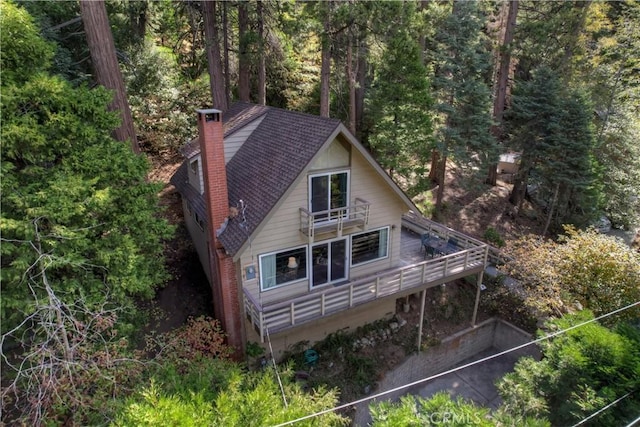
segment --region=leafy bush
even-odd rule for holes
[[[505,241],[504,240],[497,230],[492,227],[489,227],[485,230],[484,235],[484,239],[490,243],[491,243],[499,248],[504,246],[505,245]]]
[[[640,387],[640,334],[634,328],[622,327],[612,331],[596,323],[591,323],[567,332],[551,340],[540,343],[544,357],[539,362],[529,358],[521,359],[516,365],[513,372],[504,376],[497,385],[505,405],[512,414],[521,416],[548,417],[553,425],[572,425],[616,399]],[[640,402],[637,396],[632,396],[604,412],[595,420],[599,426],[616,426],[626,424],[640,412]],[[593,318],[589,311],[584,312],[547,323],[547,328],[551,330],[564,329]]]

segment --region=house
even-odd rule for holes
[[[213,290],[214,310],[228,334],[229,343],[241,350],[248,341],[271,344],[276,355],[299,341],[315,342],[336,331],[356,327],[395,314],[396,300],[457,278],[478,275],[478,290],[487,257],[487,245],[419,216],[416,207],[339,120],[246,103],[236,103],[223,113],[217,110],[197,110],[199,137],[181,149],[186,159],[171,180],[182,197],[185,221]],[[440,257],[427,257],[420,236],[425,233],[455,245]]]

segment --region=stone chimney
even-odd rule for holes
[[[214,311],[216,318],[220,320],[228,338],[228,344],[236,348],[236,358],[242,358],[245,344],[244,329],[241,319],[240,292],[235,263],[232,258],[228,256],[218,240],[217,233],[226,223],[229,212],[229,206],[223,136],[222,111],[214,109],[198,109],[197,111],[204,186],[204,196],[207,209],[207,238],[208,244],[211,284],[214,302]]]

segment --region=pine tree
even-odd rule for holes
[[[435,156],[433,158],[430,176],[439,184],[436,200],[436,212],[441,209],[444,192],[447,162],[450,157],[461,170],[471,171],[479,167],[485,171],[491,163],[496,162],[498,154],[495,139],[490,135],[491,119],[491,94],[487,81],[490,64],[490,58],[482,31],[483,21],[476,2],[454,1],[453,10],[445,21],[435,37],[437,49],[434,53],[435,76],[433,82],[433,87],[438,99],[436,106],[440,119],[440,125],[437,131]]]
[[[433,101],[430,95],[430,88],[426,69],[422,63],[419,45],[405,29],[396,29],[382,57],[381,66],[374,81],[369,110],[374,124],[369,139],[370,145],[378,160],[389,172],[391,176],[397,175],[400,179],[415,183],[411,191],[416,194],[426,190],[427,183],[424,177],[432,142],[432,129],[431,110]]]

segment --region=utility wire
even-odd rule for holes
[[[285,408],[289,407],[287,401],[286,397],[281,379],[278,370],[277,365],[274,358],[272,346],[269,333],[269,329],[267,326],[266,330],[266,334],[268,342],[274,369],[278,381],[282,396]]]
[[[635,390],[628,393],[608,404],[577,423],[572,426],[572,427],[576,427],[581,425],[596,416],[608,409],[635,392]]]
[[[518,350],[523,348],[552,338],[572,330],[578,328],[640,305],[640,300],[628,305],[597,317],[561,330],[555,332],[529,342],[503,351],[487,357],[442,372],[410,383],[405,384],[383,392],[324,410],[273,426],[274,427],[284,427],[305,420],[363,403],[391,393],[405,389],[443,376],[484,362]]]
[[[630,427],[637,426],[640,421],[640,417],[637,418],[626,426],[626,427]]]

